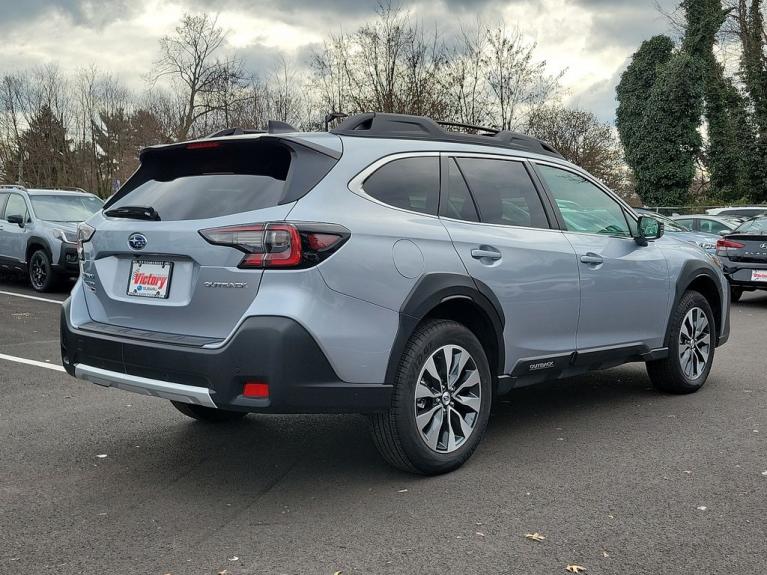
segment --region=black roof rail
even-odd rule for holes
[[[347,118],[330,132],[338,135],[383,138],[431,140],[502,147],[565,159],[564,157],[550,145],[533,137],[510,131],[500,131],[496,129],[453,122],[437,122],[430,118],[421,116],[372,112],[354,115]],[[478,131],[489,132],[489,134],[470,134],[444,130],[441,126],[451,126]]]

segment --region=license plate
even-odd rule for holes
[[[767,270],[752,270],[751,281],[760,282],[767,282]]]
[[[128,285],[127,294],[133,296],[162,299],[168,297],[173,267],[173,262],[153,261],[136,260],[131,262],[131,271]]]

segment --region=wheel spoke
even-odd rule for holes
[[[457,402],[462,405],[476,412],[480,412],[481,398],[470,395],[463,395],[455,394],[453,398]]]
[[[437,382],[441,384],[444,383],[437,370],[436,366],[434,362],[434,358],[432,355],[427,361],[425,367],[425,371]]]
[[[454,394],[459,394],[463,391],[474,387],[480,385],[480,379],[478,370],[474,370],[469,372],[466,378],[455,390]]]
[[[434,417],[436,413],[441,413],[443,408],[441,404],[437,404],[428,410],[423,413],[416,416],[416,422],[419,430],[424,431]]]
[[[455,432],[453,428],[451,414],[448,410],[447,417],[448,438],[447,451],[452,452],[457,448],[457,444]]]
[[[457,418],[461,432],[461,434],[464,439],[468,437],[472,433],[472,428],[469,424],[464,418],[458,411],[451,407],[450,409],[453,415]]]
[[[427,444],[432,450],[437,451],[440,438],[443,426],[444,414],[444,410],[440,408],[437,412],[432,421],[428,431],[423,434]]]
[[[420,400],[426,398],[436,398],[440,396],[440,393],[435,391],[427,385],[422,381],[417,384],[416,389],[416,400]]]

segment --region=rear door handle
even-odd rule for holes
[[[471,249],[471,256],[476,259],[486,259],[497,260],[501,259],[502,255],[499,251],[491,249]]]
[[[599,255],[592,252],[588,252],[588,253],[580,257],[580,261],[583,263],[595,265],[604,263],[603,257]]]

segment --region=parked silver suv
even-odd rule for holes
[[[360,412],[371,414],[374,441],[387,461],[404,470],[433,475],[455,469],[468,459],[483,436],[494,399],[513,388],[635,361],[646,361],[652,382],[663,391],[686,394],[702,387],[710,371],[715,350],[729,335],[729,290],[717,260],[697,246],[663,236],[663,225],[650,217],[639,217],[616,195],[541,141],[510,132],[471,135],[448,131],[428,118],[364,113],[347,119],[330,133],[297,133],[281,124],[260,135],[230,130],[202,140],[149,148],[141,154],[141,167],[105,207],[79,229],[83,273],[62,313],[62,360],[69,374],[96,383],[169,399],[186,415],[206,421],[233,420],[251,412],[277,413]]]
[[[0,269],[15,270],[27,273],[32,287],[39,292],[48,291],[54,287],[60,277],[78,275],[79,269],[76,247],[77,235],[77,225],[101,209],[103,202],[96,196],[79,189],[73,190],[51,189],[27,189],[21,186],[3,185],[0,189]]]

